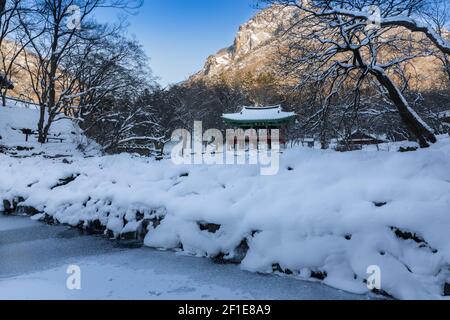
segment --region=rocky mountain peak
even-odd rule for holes
[[[236,35],[233,45],[223,49],[208,58],[204,67],[189,79],[188,83],[198,81],[213,82],[223,77],[227,80],[239,80],[244,79],[248,76],[258,76],[262,74],[272,74],[280,58],[278,49],[287,48],[290,41],[288,37],[283,37],[282,34],[287,31],[294,21],[299,21],[301,13],[299,9],[293,6],[272,6],[259,12],[247,22],[241,25]],[[416,57],[414,68],[407,67],[407,73],[413,78],[409,84],[417,90],[427,90],[433,87],[442,73],[442,67],[435,57]]]
[[[254,65],[263,62],[257,58],[264,58],[264,53],[258,53],[258,50],[266,46],[276,38],[276,36],[285,31],[293,18],[295,18],[297,12],[295,8],[290,7],[272,6],[257,13],[252,19],[240,26],[233,45],[223,49],[208,58],[204,68],[198,73],[191,78],[196,79],[211,79],[229,70],[237,71],[248,68],[252,69]]]

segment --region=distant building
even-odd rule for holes
[[[283,111],[281,106],[277,106],[259,107],[243,107],[241,111],[237,113],[227,114],[223,114],[222,118],[226,124],[232,128],[237,128],[245,130],[252,129],[258,130],[263,129],[276,129],[280,130],[280,145],[286,145],[286,137],[285,135],[287,126],[295,121],[296,115],[294,112],[287,112]],[[269,135],[269,145],[272,143]]]
[[[302,145],[310,148],[314,148],[315,146],[315,139],[313,138],[306,138],[302,139]]]
[[[350,134],[347,138],[339,140],[336,150],[339,151],[344,151],[361,150],[364,145],[377,145],[386,142],[375,135],[365,132],[361,130],[356,130]]]

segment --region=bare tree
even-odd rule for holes
[[[391,27],[402,27],[414,32],[418,32],[422,33],[440,50],[447,55],[450,54],[450,42],[440,36],[422,13],[427,12],[431,4],[439,0],[352,0],[274,0],[263,0],[263,2],[277,3],[297,7],[316,16],[326,17],[327,16],[335,16],[348,17],[362,21],[372,23],[377,22],[382,28]],[[375,8],[379,9],[380,16],[372,10]]]
[[[172,90],[165,90],[158,87],[151,91],[147,89],[142,96],[138,100],[138,104],[145,107],[148,111],[147,124],[144,128],[141,137],[152,145],[154,147],[149,149],[150,153],[159,156],[163,156],[165,147],[168,142],[171,141],[172,133],[182,125],[181,116],[183,111],[179,109],[178,101]]]
[[[136,41],[127,39],[116,33],[94,42],[87,43],[76,60],[78,85],[82,94],[71,97],[71,105],[75,106],[73,116],[80,124],[88,136],[95,139],[107,152],[126,151],[136,149],[144,151],[155,151],[155,145],[163,140],[161,135],[157,132],[161,125],[155,117],[154,110],[145,97],[155,90],[154,79],[148,66],[148,60],[141,46]]]
[[[89,20],[97,8],[104,7],[120,8],[122,9],[135,8],[140,5],[141,1],[116,0],[86,0],[82,1],[70,0],[30,0],[28,5],[32,10],[25,15],[20,15],[21,24],[30,44],[27,49],[26,58],[27,64],[26,68],[31,80],[32,86],[40,107],[40,118],[38,124],[39,142],[45,143],[51,126],[56,117],[63,111],[67,100],[77,94],[75,80],[69,82],[61,81],[61,77],[68,76],[62,68],[63,61],[70,61],[65,64],[70,64],[71,55],[89,28]],[[65,87],[60,86],[65,83]]]
[[[6,98],[8,90],[14,89],[13,81],[11,79],[14,72],[15,62],[22,51],[23,47],[19,40],[20,34],[18,33],[20,25],[17,20],[20,0],[2,0],[0,3],[0,92],[2,99],[2,105],[6,107]]]
[[[389,101],[385,101],[395,106],[399,115],[407,129],[412,134],[422,147],[427,147],[437,141],[432,129],[411,107],[404,93],[408,86],[407,78],[404,73],[404,65],[422,55],[429,54],[419,43],[403,29],[392,23],[387,23],[388,19],[378,27],[370,27],[367,22],[369,18],[366,7],[378,1],[365,0],[335,1],[310,1],[309,5],[304,5],[295,1],[270,1],[298,8],[300,14],[287,33],[290,38],[291,47],[285,54],[289,59],[291,72],[302,72],[307,74],[303,82],[314,81],[329,90],[323,101],[323,106],[318,115],[323,117],[327,114],[333,100],[343,91],[344,87],[353,88],[351,92],[354,100],[353,107],[358,107],[362,91],[369,84],[375,84]],[[393,7],[388,6],[384,11],[386,16],[399,15],[413,5],[412,1],[401,1],[388,0]],[[405,19],[396,18],[395,21],[404,21]],[[350,87],[346,85],[352,83]]]
[[[446,39],[450,38],[450,33],[449,29],[450,25],[450,2],[446,0],[428,0],[427,4],[422,11],[422,15],[426,21],[435,31],[442,39]],[[447,76],[448,80],[447,85],[450,86],[450,53],[444,51],[437,48],[435,54],[435,55],[441,62],[443,66],[443,69]]]

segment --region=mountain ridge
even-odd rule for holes
[[[297,16],[294,14],[299,11],[290,7],[284,7],[274,6],[262,10],[249,20],[240,26],[235,38],[234,42],[231,46],[220,49],[217,53],[210,55],[207,59],[203,68],[191,77],[188,81],[204,80],[212,80],[226,73],[234,74],[239,72],[252,71],[263,72],[272,59],[277,47],[273,42],[278,42],[279,38],[278,36],[287,30],[290,21]]]
[[[260,11],[252,18],[240,26],[233,44],[220,50],[208,57],[203,68],[188,79],[187,84],[198,82],[212,83],[218,80],[225,79],[233,81],[240,81],[247,73],[257,77],[262,74],[269,74],[276,78],[277,63],[280,61],[279,50],[288,47],[288,37],[282,37],[283,32],[287,32],[293,21],[297,21],[302,12],[297,8],[273,5]],[[417,80],[411,82],[412,87],[420,91],[433,89],[443,72],[436,57],[429,56],[416,58],[414,67],[407,70],[412,77],[416,76]],[[286,80],[281,78],[281,83]]]

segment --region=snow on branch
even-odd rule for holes
[[[399,13],[391,16],[379,17],[379,21],[377,21],[381,27],[403,27],[413,32],[421,32],[441,51],[446,54],[450,55],[450,42],[445,39],[436,32],[432,27],[425,24],[417,19],[410,16],[403,15]],[[356,8],[352,10],[335,7],[331,7],[326,6],[325,8],[315,7],[303,3],[303,1],[296,2],[296,6],[300,9],[313,15],[318,17],[335,16],[344,16],[367,21],[373,21],[373,15],[367,10],[357,10]]]

